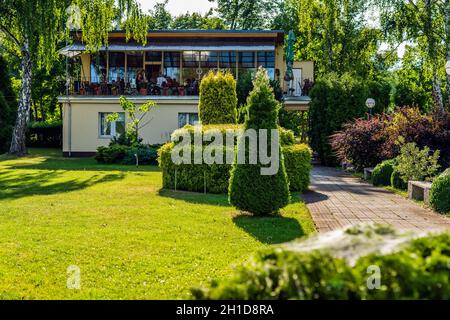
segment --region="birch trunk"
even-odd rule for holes
[[[19,156],[23,156],[27,153],[26,144],[26,132],[29,119],[31,92],[32,64],[31,55],[29,51],[29,45],[26,39],[21,53],[22,55],[21,69],[22,67],[22,80],[20,92],[18,110],[9,153]]]

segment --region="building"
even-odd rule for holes
[[[60,50],[60,53],[69,57],[70,86],[66,95],[58,97],[63,106],[63,152],[65,156],[84,156],[93,155],[98,147],[108,145],[112,137],[123,133],[127,120],[119,105],[119,96],[124,95],[137,104],[152,100],[158,104],[150,113],[151,122],[141,130],[141,138],[148,144],[160,144],[168,141],[172,132],[188,123],[193,124],[198,122],[198,90],[201,79],[209,70],[225,69],[230,71],[237,79],[261,66],[267,69],[270,77],[279,80],[286,94],[285,107],[289,110],[307,111],[309,99],[302,90],[314,81],[313,62],[294,62],[293,70],[294,80],[289,83],[283,80],[286,69],[286,63],[284,59],[284,31],[181,30],[179,31],[148,31],[148,44],[144,45],[126,41],[126,34],[122,30],[109,33],[109,44],[107,48],[103,47],[95,54],[90,54],[79,40],[79,35],[74,34],[74,43]],[[113,123],[106,122],[107,115],[114,112],[119,112],[119,120]]]

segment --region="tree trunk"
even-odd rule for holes
[[[23,156],[27,153],[26,144],[26,133],[29,117],[31,94],[32,65],[28,42],[25,40],[25,44],[22,50],[22,60],[21,64],[22,70],[22,80],[20,92],[18,110],[9,153],[19,156]]]
[[[450,24],[450,2],[449,0],[445,0],[444,7],[444,13],[445,17],[444,19],[445,23],[444,27],[445,31],[446,51],[446,61],[450,61],[450,27],[449,22]],[[450,110],[450,75],[446,74],[446,80],[447,102],[447,109]]]
[[[442,114],[444,111],[443,99],[440,80],[437,74],[436,68],[434,66],[433,75],[433,93],[432,91],[434,101],[435,111],[438,114]]]

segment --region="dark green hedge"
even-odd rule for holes
[[[95,159],[100,163],[104,163],[109,164],[118,163],[128,165],[136,165],[136,155],[138,155],[139,165],[156,165],[157,163],[158,147],[154,147],[145,145],[141,145],[137,147],[133,146],[119,145],[121,144],[112,143],[107,147],[99,147],[96,154]]]
[[[394,168],[396,164],[396,160],[386,160],[376,166],[373,171],[372,176],[372,183],[376,186],[387,186],[391,185],[391,176],[394,170]]]
[[[27,147],[52,147],[57,148],[62,147],[62,121],[55,121],[53,122],[31,122],[28,127],[27,134]]]
[[[238,299],[251,300],[300,299],[304,300],[317,299],[436,299],[445,300],[450,299],[450,283],[449,279],[450,267],[450,234],[442,234],[418,239],[413,241],[399,252],[385,255],[373,254],[359,258],[354,266],[349,265],[346,261],[333,257],[326,253],[315,251],[304,253],[291,252],[277,248],[263,251],[257,254],[250,262],[236,270],[235,274],[231,278],[213,282],[206,288],[196,288],[191,291],[195,299],[208,299],[219,300]],[[381,274],[381,288],[370,290],[367,285],[369,266],[379,266]]]
[[[296,144],[298,145],[287,146],[282,149],[286,171],[288,177],[289,183],[290,191],[304,191],[308,188],[310,181],[311,162],[312,154],[311,150],[308,145],[302,144]]]
[[[390,183],[391,181],[391,186],[397,189],[404,190],[406,190],[408,187],[407,183],[402,179],[400,174],[394,167],[394,171],[392,173]]]
[[[448,171],[442,174],[433,181],[432,186],[430,192],[430,204],[433,208],[435,210],[442,213],[446,213],[450,212],[450,170],[446,170]]]
[[[203,125],[211,124],[236,123],[237,117],[237,103],[236,82],[231,73],[215,72],[217,73],[211,71],[203,78],[200,85],[199,108],[199,117]]]

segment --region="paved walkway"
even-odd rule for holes
[[[311,213],[313,219],[319,232],[324,232],[359,223],[370,222],[389,224],[403,230],[417,230],[421,231],[443,229],[450,230],[450,218],[445,217],[438,214],[398,195],[391,193],[383,188],[375,187],[338,169],[317,166],[313,168],[310,191],[306,192],[303,197]]]

